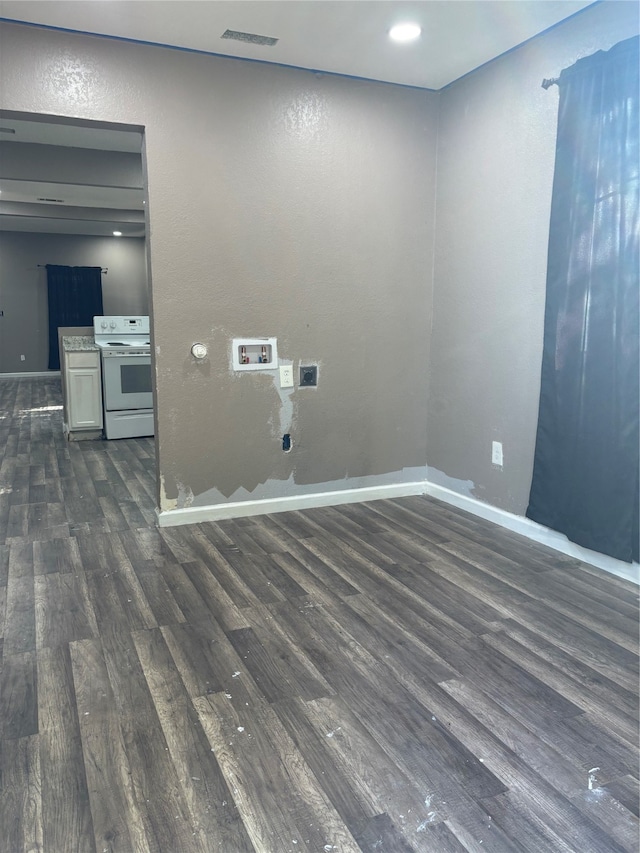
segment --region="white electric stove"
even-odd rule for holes
[[[96,316],[94,320],[94,339],[101,352],[104,420],[105,438],[112,439],[154,435],[153,403],[149,327],[149,316]]]

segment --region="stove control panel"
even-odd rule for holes
[[[130,334],[134,334],[140,336],[145,335],[149,335],[149,316],[96,316],[94,319],[94,334],[97,336],[117,336]]]

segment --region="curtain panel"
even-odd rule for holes
[[[57,371],[60,367],[58,343],[58,326],[93,326],[93,317],[103,315],[101,267],[72,267],[47,264],[48,311],[49,323],[49,356],[48,369]]]
[[[540,402],[532,485],[527,517],[565,534],[573,542],[625,561],[638,560],[639,383],[639,178],[640,156],[638,126],[639,86],[639,40],[637,36],[581,60],[561,73],[557,144],[551,213]]]

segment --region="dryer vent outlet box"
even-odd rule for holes
[[[312,387],[317,385],[317,365],[300,366],[300,381],[299,383],[300,387]]]
[[[233,369],[239,371],[275,369],[278,363],[276,338],[246,338],[246,339],[232,339],[232,361]]]

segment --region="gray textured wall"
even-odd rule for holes
[[[426,409],[431,296],[437,96],[416,90],[5,24],[0,32],[3,108],[142,125],[145,129],[157,407],[157,440],[162,508],[247,497],[267,497],[424,478],[426,458]],[[320,363],[319,388],[284,393],[268,373],[235,375],[228,369],[232,336],[276,335],[282,360]],[[196,339],[210,346],[209,359],[195,364],[188,352]],[[284,430],[293,434],[293,452],[284,455],[280,439]]]
[[[558,96],[557,86],[545,91],[540,85],[543,78],[553,77],[582,57],[638,33],[638,11],[636,3],[607,2],[592,8],[550,32],[442,91],[439,134],[436,250],[428,437],[429,476],[436,482],[518,514],[524,514],[528,502],[537,420],[543,326],[548,231],[554,162]],[[491,440],[504,442],[504,470],[491,466]]]
[[[48,356],[48,312],[46,270],[37,266],[48,263],[75,266],[104,266],[110,271],[103,278],[103,301],[105,314],[148,314],[148,295],[144,238],[111,238],[15,232],[0,232],[0,309],[5,313],[0,319],[0,373],[38,372],[47,370]],[[26,357],[24,363],[19,359],[22,353]]]
[[[542,91],[540,82],[585,55],[637,32],[636,4],[607,1],[436,95],[397,87],[6,25],[0,27],[2,107],[140,125],[146,132],[159,457],[162,507],[293,494],[420,478],[428,459],[431,478],[519,514],[525,509],[530,479],[537,412],[548,225],[555,141],[557,90]],[[320,387],[283,393],[268,373],[236,375],[229,370],[229,339],[243,335],[276,335],[282,360],[320,363]],[[442,103],[438,152],[438,213],[435,297],[432,293],[435,149],[439,99]],[[493,438],[504,442],[505,470],[491,469],[490,449]],[[209,345],[209,360],[194,364],[188,350],[195,339]],[[279,446],[282,432],[291,431],[295,450],[285,456]]]

